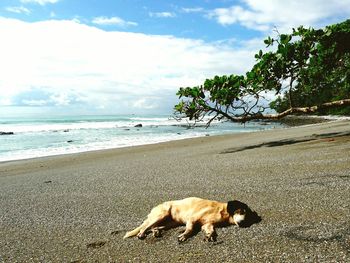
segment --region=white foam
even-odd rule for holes
[[[129,128],[133,127],[137,124],[141,123],[143,127],[156,126],[172,126],[192,124],[195,123],[183,118],[180,122],[171,118],[153,118],[133,117],[128,121],[123,120],[109,121],[84,121],[69,123],[43,123],[21,124],[0,124],[0,131],[5,132],[23,133],[34,132],[53,132],[71,130],[94,129],[124,128]],[[205,119],[197,123],[200,125],[205,125],[208,119]],[[219,121],[214,121],[213,124],[218,122]]]
[[[43,124],[37,123],[26,125],[27,124],[21,125],[0,125],[0,129],[1,131],[18,133],[35,132],[47,132],[60,131],[69,130],[92,129],[101,129],[117,127],[115,122],[80,122],[78,123],[70,123],[48,124]]]
[[[180,134],[169,134],[154,136],[141,135],[135,136],[119,136],[107,141],[104,141],[89,143],[82,145],[77,145],[71,144],[64,146],[53,148],[42,148],[16,151],[8,153],[4,156],[0,156],[0,162],[42,157],[76,153],[117,148],[121,148],[125,147],[143,145],[158,143],[169,141],[195,137],[204,136],[203,133],[193,132],[194,133]]]
[[[165,117],[160,117],[150,118],[133,116],[130,121],[127,117],[114,120],[105,120],[97,121],[93,119],[89,121],[84,120],[74,120],[70,123],[31,123],[26,122],[21,124],[0,124],[0,131],[9,132],[14,132],[15,135],[0,137],[3,143],[0,142],[0,161],[6,161],[48,156],[91,151],[156,143],[195,137],[227,133],[252,131],[251,127],[243,130],[243,126],[228,126],[226,122],[221,125],[213,125],[207,130],[202,128],[194,129],[187,129],[173,126],[186,125],[189,121],[185,119],[179,122],[177,120]],[[141,129],[132,127],[140,123],[144,126]],[[205,119],[201,124],[205,124],[208,119]],[[254,129],[259,129],[259,127],[252,125]],[[71,131],[64,134],[65,130]],[[264,125],[264,129],[269,128]]]

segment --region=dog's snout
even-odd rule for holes
[[[233,217],[233,219],[235,223],[235,224],[239,226],[241,222],[242,223],[243,222],[245,218],[245,214],[237,213],[235,213]]]

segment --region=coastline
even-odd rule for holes
[[[57,126],[57,120],[54,121],[54,127],[49,121],[45,126],[41,122],[39,127],[31,125],[16,126],[15,130],[29,133],[5,132],[0,137],[0,143],[5,143],[0,150],[0,163],[21,160],[45,157],[96,151],[161,143],[169,141],[208,136],[214,136],[222,134],[233,134],[243,132],[259,131],[280,128],[299,126],[324,122],[341,119],[339,116],[288,116],[278,121],[255,121],[243,126],[236,123],[223,122],[218,126],[213,125],[207,129],[203,129],[203,125],[198,126],[190,132],[175,129],[171,131],[171,127],[182,127],[182,125],[171,125],[167,128],[166,135],[159,131],[165,131],[154,124],[157,120],[161,126],[165,127],[164,118],[130,118],[129,128],[113,128],[109,139],[105,137],[100,141],[96,138],[101,135],[106,136],[106,130],[103,128],[121,125],[126,125],[126,117],[113,119],[116,123],[110,122],[112,117],[109,118],[107,123],[103,122],[90,123],[86,118],[73,117],[72,123],[62,123]],[[107,116],[95,116],[88,120],[93,121],[100,120],[105,121]],[[86,129],[93,128],[92,124],[100,127],[93,130],[93,135],[88,133]],[[144,120],[146,128],[141,128],[143,124],[134,125],[135,120],[139,121]],[[34,134],[41,130],[45,133]],[[8,127],[3,130],[14,130]],[[46,137],[52,139],[42,141]],[[7,138],[2,136],[12,136]],[[149,125],[150,120],[153,124]],[[122,120],[122,123],[117,121]]]
[[[267,123],[250,123],[243,125],[235,123],[219,122],[212,124],[207,130],[202,122],[194,129],[190,129],[186,121],[179,122],[171,118],[163,116],[137,116],[132,115],[114,116],[105,116],[98,115],[89,117],[81,116],[67,116],[65,121],[65,118],[45,117],[45,119],[40,118],[22,119],[8,119],[0,125],[0,162],[27,159],[71,153],[87,152],[97,150],[120,148],[132,146],[158,143],[167,141],[206,136],[243,132],[248,132],[254,130],[270,129],[280,125],[277,123],[265,124]]]
[[[88,262],[98,261],[175,262],[182,261],[200,262],[204,260],[215,261],[247,261],[251,262],[272,261],[345,261],[350,259],[350,174],[350,120],[341,120],[296,127],[255,132],[194,138],[154,144],[6,162],[0,164],[0,209],[3,213],[0,218],[0,262],[30,261],[34,262],[45,261]],[[221,201],[235,199],[245,202],[262,216],[263,221],[246,229],[231,227],[218,229],[218,243],[204,243],[200,232],[182,245],[176,242],[177,229],[169,230],[160,238],[149,237],[142,241],[136,239],[122,240],[123,234],[140,223],[154,205],[167,200],[183,198],[189,196],[197,196]]]
[[[325,116],[315,118],[311,116],[289,116],[289,120],[283,123],[285,127],[254,131],[238,132],[230,134],[209,135],[194,137],[177,139],[165,141],[135,145],[93,150],[69,153],[49,155],[30,158],[16,159],[12,160],[0,161],[0,168],[3,166],[29,166],[33,163],[65,163],[67,158],[79,159],[83,158],[98,158],[116,154],[120,151],[125,152],[143,150],[147,151],[147,147],[156,148],[159,146],[170,147],[181,147],[192,143],[195,144],[199,142],[203,142],[203,139],[207,140],[210,137],[209,141],[216,140],[220,141],[220,137],[225,140],[225,138],[234,137],[245,134],[252,134],[284,129],[289,129],[321,123],[339,121],[340,119],[336,118],[332,119]]]

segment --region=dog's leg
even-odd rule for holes
[[[178,236],[178,241],[181,242],[185,241],[191,234],[193,232],[194,224],[192,221],[187,221],[186,225],[186,229],[185,230],[182,234]]]
[[[151,230],[153,237],[160,237],[162,236],[161,231],[161,230],[165,229],[165,226],[160,226],[162,227],[155,227],[151,228]]]
[[[151,231],[154,237],[160,237],[161,235],[161,231],[166,230],[170,230],[168,229],[174,228],[180,225],[179,223],[173,220],[167,220],[167,221],[158,226],[154,227],[151,228]]]
[[[153,220],[152,221],[148,220],[145,221],[143,225],[142,225],[140,230],[138,234],[137,235],[138,238],[141,239],[145,238],[146,236],[146,232],[160,221],[163,219],[159,219],[157,218]]]
[[[140,231],[137,236],[137,237],[141,239],[145,237],[147,231],[155,226],[164,220],[169,216],[169,213],[165,210],[160,210],[162,211],[155,210],[157,213],[154,212],[149,215],[147,220],[142,224]],[[154,233],[157,232],[157,230],[154,232],[155,231],[151,231]]]
[[[209,223],[202,225],[202,229],[205,233],[205,239],[203,240],[211,242],[217,241],[216,240],[217,235],[215,230],[214,228],[214,225],[210,223]]]
[[[143,239],[146,237],[146,233],[145,233],[149,224],[149,220],[147,218],[140,227],[139,230],[138,234],[136,236],[138,237],[136,238]]]

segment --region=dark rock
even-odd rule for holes
[[[0,135],[14,135],[14,132],[0,132]]]
[[[138,124],[133,127],[142,127],[142,124]]]
[[[72,143],[74,141],[72,140],[68,140],[67,143]]]
[[[65,130],[62,131],[64,132],[69,132],[69,129],[65,129]]]

